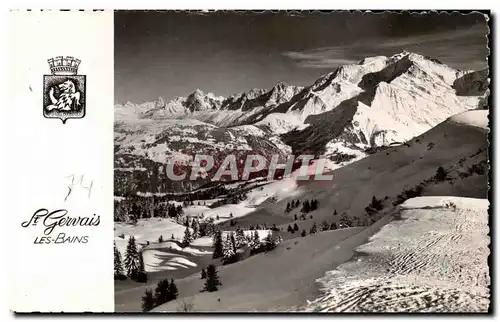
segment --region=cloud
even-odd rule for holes
[[[357,63],[355,59],[349,57],[346,53],[350,50],[343,46],[338,46],[336,47],[330,47],[314,49],[312,50],[299,52],[295,51],[287,52],[283,53],[283,55],[293,60],[295,60],[300,67],[309,68],[329,68],[334,66]]]
[[[352,43],[301,51],[293,51],[281,53],[286,57],[294,61],[301,68],[313,68],[332,69],[342,65],[357,63],[365,57],[378,56],[390,56],[404,50],[415,52],[438,59],[456,68],[465,69],[481,69],[487,67],[486,57],[487,53],[486,42],[487,29],[482,24],[468,28],[462,28],[443,32],[417,35],[405,37],[392,38],[382,37],[366,39],[358,39]]]

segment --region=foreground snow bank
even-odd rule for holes
[[[138,249],[144,247],[143,256],[146,272],[155,272],[165,270],[174,270],[196,266],[196,264],[187,260],[185,257],[209,255],[213,252],[193,247],[181,247],[175,242],[169,241],[158,243],[159,236],[163,236],[163,240],[169,240],[173,234],[176,240],[182,240],[186,227],[177,223],[169,218],[151,218],[139,220],[136,225],[124,223],[115,223],[115,243],[122,256],[122,261],[125,257],[129,237],[134,235]],[[179,257],[185,258],[179,261]],[[172,250],[176,252],[168,252]],[[179,251],[182,255],[178,255]],[[148,241],[151,244],[147,245]]]
[[[177,223],[169,218],[151,218],[147,219],[139,219],[136,225],[119,222],[115,222],[115,228],[114,232],[116,245],[123,256],[125,253],[127,244],[130,236],[134,236],[138,245],[145,245],[148,241],[151,243],[157,242],[161,235],[165,240],[170,239],[173,234],[176,239],[182,239],[186,227]]]
[[[342,265],[318,280],[323,286],[324,295],[307,305],[305,311],[338,312],[348,311],[391,312],[486,312],[490,303],[488,286],[490,281],[487,259],[489,254],[488,201],[484,199],[449,197],[421,197],[406,201],[401,207],[401,220],[395,220],[385,226],[366,243],[356,250],[364,255]]]
[[[404,209],[418,209],[441,208],[453,208],[482,210],[487,211],[489,204],[486,199],[480,199],[457,197],[429,196],[424,197],[418,197],[406,200],[403,204],[399,205]]]
[[[167,270],[174,270],[183,269],[191,267],[197,267],[196,263],[193,262],[186,258],[186,256],[180,255],[175,254],[160,250],[154,249],[148,249],[143,252],[143,256],[145,264],[145,268],[146,272],[155,272]]]

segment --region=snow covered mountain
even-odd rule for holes
[[[158,182],[166,180],[164,162],[169,160],[172,155],[185,155],[187,165],[193,154],[202,152],[223,156],[228,154],[255,151],[266,156],[276,153],[281,155],[306,153],[318,155],[325,154],[341,165],[364,156],[367,148],[402,143],[426,131],[453,115],[471,109],[484,108],[488,91],[487,73],[455,70],[434,59],[413,53],[403,52],[390,57],[381,56],[366,58],[357,64],[341,66],[334,71],[321,77],[308,87],[291,86],[281,82],[269,90],[255,89],[225,98],[197,90],[186,97],[179,97],[167,103],[161,97],[154,101],[141,104],[127,103],[115,106],[115,174],[118,193],[140,191],[161,192],[182,189],[195,189],[197,184],[189,183],[189,187]]]

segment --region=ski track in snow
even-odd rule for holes
[[[408,200],[402,207],[401,220],[394,220],[373,236],[368,243],[358,247],[359,256],[331,271],[317,281],[321,283],[324,294],[319,298],[309,303],[303,310],[318,312],[486,312],[490,303],[488,286],[490,281],[487,259],[489,254],[488,201],[480,199],[449,197],[421,197]]]

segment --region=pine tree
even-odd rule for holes
[[[235,237],[233,232],[231,232],[229,236],[230,238],[230,242],[233,249],[236,254],[236,250],[237,250]]]
[[[193,240],[193,239],[191,235],[190,229],[187,226],[184,233],[183,243],[182,241],[183,247],[186,247],[190,245]]]
[[[186,217],[184,225],[185,226],[188,228],[190,227],[190,224],[189,217]]]
[[[307,199],[304,203],[303,201],[303,207],[302,205],[301,212],[304,213],[308,213],[310,210],[310,205],[308,200]]]
[[[207,227],[207,223],[203,222],[199,223],[199,228],[198,233],[199,237],[203,237],[208,235]]]
[[[288,202],[285,210],[286,213],[290,212],[291,208],[290,207],[290,202]]]
[[[155,299],[153,295],[153,293],[151,289],[146,289],[145,294],[142,298],[142,308],[143,312],[145,312],[149,311],[154,308],[155,304]]]
[[[191,226],[192,230],[193,230],[191,235],[193,240],[197,238],[198,238],[199,234],[199,223],[197,219],[193,219]]]
[[[293,229],[295,231],[299,231],[299,227],[298,227],[297,223],[295,223]]]
[[[168,216],[172,218],[177,218],[178,214],[176,209],[175,206],[171,205],[169,205],[168,208],[167,213],[168,211]]]
[[[314,200],[311,200],[310,207],[310,211],[312,211],[316,210],[318,205],[318,201],[316,199],[312,199]]]
[[[328,231],[330,228],[330,224],[325,220],[323,220],[321,224],[321,231]]]
[[[250,230],[250,234],[247,234],[245,237],[247,245],[250,246],[253,240],[253,230]]]
[[[337,228],[337,227],[336,223],[332,222],[330,226],[330,230],[336,230]]]
[[[272,235],[270,231],[269,231],[267,235],[264,240],[264,247],[266,251],[269,251],[275,248],[276,245]]]
[[[237,249],[239,249],[243,247],[247,244],[247,241],[245,237],[244,231],[240,228],[239,227],[236,231],[235,241],[235,245]]]
[[[161,235],[158,240],[158,243],[163,243],[163,236]]]
[[[235,247],[233,243],[234,237],[232,238],[231,239],[232,233],[231,233],[226,236],[226,238],[223,243],[223,262],[226,263],[231,263],[236,255],[236,251]]]
[[[306,232],[305,229],[304,229],[301,234],[301,237],[305,237],[306,236]]]
[[[114,244],[114,278],[117,279],[125,279],[126,277],[124,274],[122,260],[121,254],[117,248],[115,242]]]
[[[168,301],[176,299],[178,296],[178,290],[175,284],[173,279],[171,279],[168,290]]]
[[[315,234],[317,231],[316,221],[315,223],[314,221],[313,225],[310,230],[310,234]]]
[[[371,204],[368,206],[376,210],[380,210],[384,208],[383,207],[381,200],[378,200],[374,195],[372,198]]]
[[[260,251],[261,247],[260,237],[257,231],[254,231],[252,240],[250,243],[250,253],[253,254],[257,253]]]
[[[155,295],[156,305],[158,306],[165,303],[169,300],[169,286],[168,279],[164,279],[164,280],[159,281],[155,290]]]
[[[212,264],[210,264],[207,268],[207,276],[205,281],[204,290],[209,292],[213,292],[218,290],[218,286],[222,284],[219,279],[219,278],[216,267]]]
[[[145,270],[143,256],[143,254],[141,250],[139,253],[139,266],[138,271],[136,277],[136,281],[139,282],[143,283],[147,282],[147,274]]]
[[[207,223],[206,229],[207,231],[207,235],[213,237],[216,231],[216,230],[220,229],[214,224],[214,219],[212,218],[210,218]]]
[[[288,224],[287,231],[287,232],[294,233],[294,229],[289,225]]]
[[[447,172],[445,170],[442,166],[439,166],[436,172],[435,179],[438,181],[442,181],[446,180],[447,176]]]
[[[345,228],[352,227],[352,222],[349,218],[344,212],[341,216],[339,226],[339,228]]]
[[[201,275],[201,279],[206,279],[207,275],[206,276],[206,272],[204,268],[202,268]]]
[[[213,254],[213,258],[219,258],[223,256],[223,248],[222,233],[220,229],[217,229],[214,234],[213,239],[213,246],[214,250]]]
[[[173,240],[175,240],[175,237],[173,233],[171,236],[172,241]]]
[[[127,271],[127,276],[132,277],[130,278],[135,278],[138,272],[140,263],[139,254],[136,247],[135,240],[134,236],[130,236],[126,251],[124,264]]]
[[[333,215],[336,216],[338,215],[336,214],[338,214],[336,209],[335,208]]]
[[[294,216],[294,220],[297,221],[298,219],[298,217],[296,213]]]

